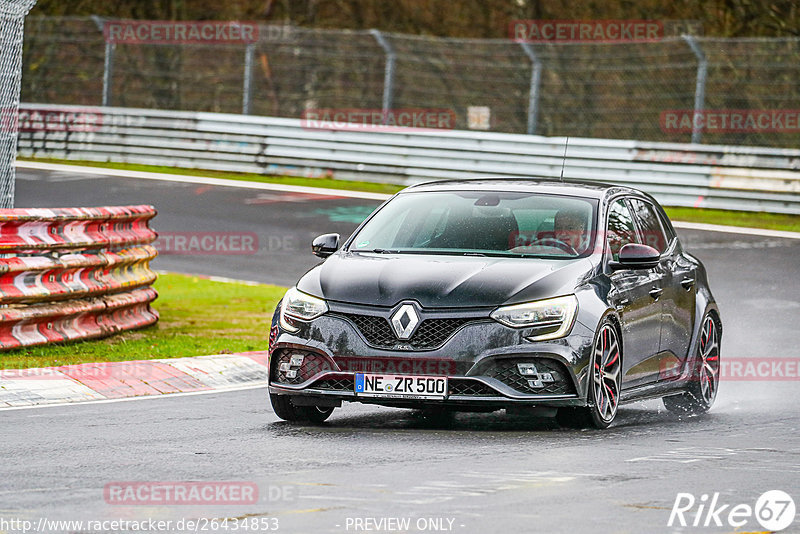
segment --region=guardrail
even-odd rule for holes
[[[157,214],[153,206],[125,206],[121,207],[40,209],[0,209],[0,350],[55,342],[102,337],[118,332],[155,324],[159,314],[149,305],[158,295],[150,286],[157,276],[149,267],[149,262],[158,255],[151,243],[158,237],[147,223]]]
[[[706,207],[739,210],[800,214],[800,150],[792,149],[642,142],[627,140],[570,138],[566,162],[563,158],[565,138],[483,132],[438,130],[371,131],[354,129],[313,129],[301,120],[199,112],[181,112],[123,108],[100,108],[22,103],[20,111],[18,152],[20,156],[131,163],[241,172],[380,181],[405,185],[421,181],[451,178],[510,177],[559,177],[564,163],[564,178],[611,182],[634,186],[650,193],[666,205]]]

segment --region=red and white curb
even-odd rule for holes
[[[196,393],[243,389],[266,386],[268,353],[264,351],[242,353],[168,359],[89,363],[43,368],[0,370],[0,410],[4,409],[96,401],[106,401],[154,395]]]

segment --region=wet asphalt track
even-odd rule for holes
[[[55,519],[174,519],[198,517],[278,517],[283,533],[354,532],[353,519],[410,517],[413,533],[418,518],[453,519],[451,532],[733,532],[734,528],[666,526],[677,492],[719,494],[719,504],[754,504],[757,496],[770,489],[784,489],[800,504],[800,381],[724,382],[715,408],[707,416],[681,421],[653,401],[622,407],[615,426],[604,432],[563,430],[547,420],[520,419],[497,414],[463,414],[450,421],[429,421],[407,411],[349,405],[337,411],[325,427],[293,426],[276,420],[262,390],[1,412],[0,518]],[[346,235],[377,202],[112,178],[18,170],[17,206],[24,207],[152,203],[160,210],[154,225],[159,232],[229,232],[258,235],[258,252],[251,255],[190,256],[164,255],[154,263],[158,269],[200,273],[288,285],[316,262],[308,248],[312,236],[334,230]],[[695,231],[678,231],[685,244],[705,262],[724,321],[723,358],[798,358],[800,352],[794,339],[800,313],[800,241]],[[118,506],[105,503],[102,488],[110,482],[132,481],[237,480],[257,482],[262,500],[254,505],[177,506]],[[762,530],[753,518],[738,531]],[[785,532],[800,532],[799,520]]]

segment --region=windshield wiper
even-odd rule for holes
[[[376,249],[362,250],[358,250],[355,252],[361,252],[381,254],[398,254],[401,252],[398,250],[390,249],[374,248]]]

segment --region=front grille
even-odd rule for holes
[[[356,314],[341,314],[355,324],[368,343],[375,346],[392,346],[398,341],[387,319],[382,317]]]
[[[322,372],[332,370],[332,366],[327,358],[319,354],[307,351],[291,349],[285,349],[276,352],[273,358],[272,367],[272,380],[278,383],[289,384],[300,384]],[[292,355],[303,355],[303,363],[299,366],[293,366],[292,370],[296,372],[294,377],[287,376],[287,372],[280,370],[280,363],[290,363]]]
[[[464,325],[475,320],[471,318],[455,318],[425,319],[419,325],[413,336],[408,340],[401,340],[396,337],[388,319],[378,316],[355,314],[336,314],[351,321],[370,345],[377,348],[394,349],[397,344],[407,345],[416,350],[433,350],[441,347],[451,335]]]
[[[513,358],[496,360],[487,367],[484,367],[478,374],[494,378],[520,392],[530,394],[565,395],[572,395],[576,393],[575,387],[564,365],[557,361],[547,358]],[[529,383],[532,377],[528,377],[521,375],[517,366],[518,363],[534,364],[539,373],[551,373],[553,378],[552,382],[542,382],[541,386],[533,387]]]
[[[329,378],[321,379],[312,384],[311,388],[315,389],[337,391],[354,391],[354,380],[351,376],[346,378]]]
[[[451,379],[449,386],[449,394],[453,395],[479,397],[492,397],[499,396],[499,393],[495,392],[492,388],[480,382],[473,380],[467,380]]]
[[[421,322],[417,330],[414,334],[411,340],[411,344],[414,348],[425,349],[433,349],[442,346],[449,337],[457,330],[470,321],[470,319],[458,318],[451,318],[447,319],[427,319]]]

